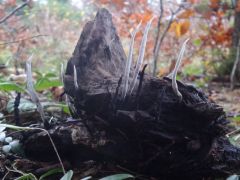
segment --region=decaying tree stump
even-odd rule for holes
[[[192,86],[177,81],[180,92],[183,97],[181,102],[172,90],[171,79],[166,78],[160,79],[140,73],[138,83],[132,93],[128,93],[125,99],[122,98],[122,81],[126,60],[126,56],[112,21],[111,14],[105,9],[100,9],[93,21],[88,22],[85,26],[71,58],[68,62],[64,82],[64,86],[67,96],[69,97],[74,117],[80,119],[73,122],[68,122],[52,127],[49,131],[53,138],[63,159],[70,161],[75,166],[81,165],[84,161],[93,160],[97,162],[109,162],[126,168],[134,172],[158,178],[166,178],[171,179],[175,177],[184,178],[223,177],[240,170],[240,149],[231,145],[225,136],[230,130],[223,109],[208,99],[204,93]],[[53,150],[46,134],[42,132],[33,132],[23,140],[26,156],[41,160],[49,160],[55,157]],[[133,76],[130,72],[130,81]]]

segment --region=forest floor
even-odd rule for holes
[[[232,120],[232,123],[237,126],[240,127],[240,88],[235,88],[237,89],[232,90],[228,87],[230,87],[229,83],[214,82],[210,82],[207,87],[202,90],[208,95],[209,99],[216,102],[219,105],[223,107],[229,120]],[[17,167],[21,167],[20,169],[25,172],[31,172],[35,175],[39,176],[47,172],[51,169],[57,169],[59,172],[59,165],[53,162],[45,163],[41,163],[33,161],[27,159],[23,159],[18,157],[13,154],[6,155],[6,157],[3,153],[0,159],[0,169],[2,169],[2,173],[0,170],[1,177],[2,176],[6,175],[6,171],[4,170],[6,165],[7,160],[10,162],[7,163],[9,168],[13,162]],[[82,172],[87,172],[91,170],[96,171],[96,168],[89,168],[86,166]],[[9,174],[8,177],[16,177],[16,174],[12,173],[14,174]],[[79,177],[82,177],[84,173],[79,173]],[[28,170],[32,168],[32,169],[37,169],[33,171]],[[89,172],[91,173],[86,173],[86,176],[93,173]],[[39,173],[38,171],[39,169],[43,170]],[[59,176],[59,173],[57,177],[61,177],[61,172]]]
[[[209,84],[208,88],[204,90],[208,95],[210,99],[214,101],[218,104],[223,107],[226,114],[229,119],[233,120],[233,122],[236,126],[240,126],[240,88],[237,88],[233,90],[230,89],[230,87],[229,83],[217,83],[213,82]]]

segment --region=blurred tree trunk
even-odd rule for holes
[[[235,49],[238,45],[238,43],[240,35],[240,11],[238,9],[238,4],[240,4],[240,0],[236,0],[236,5],[235,12],[234,23],[233,38],[233,46]]]
[[[240,82],[240,54],[238,48],[240,48],[239,44],[240,42],[240,12],[239,8],[240,4],[240,0],[236,0],[235,3],[235,9],[234,22],[234,26],[232,40],[232,51],[235,55],[235,62],[234,62],[232,71],[231,76],[231,88],[233,89],[236,85],[236,84]]]

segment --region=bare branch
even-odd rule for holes
[[[130,91],[130,95],[131,94],[135,86],[137,79],[138,73],[139,75],[140,68],[143,62],[145,51],[145,49],[147,41],[148,32],[150,28],[152,22],[154,18],[153,16],[148,22],[144,31],[143,37],[141,43],[140,47],[139,54],[137,62],[134,73],[132,82],[130,86],[131,87]]]
[[[27,1],[17,7],[11,12],[0,20],[0,24],[5,22],[7,20],[18,11],[23,8],[27,5],[28,5],[29,1],[30,0],[27,0]]]
[[[163,8],[163,4],[162,0],[159,0],[160,14],[158,19],[157,34],[156,40],[154,46],[154,51],[153,49],[154,54],[155,54],[157,47],[158,41],[159,43],[160,34],[160,30],[161,22],[163,15],[164,9]]]
[[[154,58],[153,60],[154,64],[153,69],[153,73],[154,77],[156,75],[157,65],[158,58],[161,45],[164,39],[165,38],[168,31],[171,26],[172,23],[174,19],[174,16],[181,10],[183,6],[180,5],[177,10],[173,12],[172,10],[171,12],[171,16],[166,28],[165,29],[159,41],[159,37],[158,39],[156,39],[155,45],[156,43],[156,48],[154,50]]]
[[[44,35],[38,34],[40,35],[37,35],[25,38],[13,41],[5,42],[0,44],[0,46],[3,45],[13,44],[14,43],[18,43],[22,41],[28,40],[39,37],[46,36],[50,36],[48,35]]]
[[[240,62],[240,40],[239,40],[237,48],[236,58],[233,66],[230,78],[230,86],[232,87],[229,87],[233,90],[235,86],[236,80],[236,74],[237,68]]]
[[[127,58],[125,69],[124,76],[123,85],[124,83],[123,90],[123,99],[125,99],[128,89],[128,84],[130,72],[130,70],[133,58],[133,52],[135,37],[140,28],[142,21],[137,25],[137,26],[135,30],[131,33],[131,41],[129,50],[128,59]]]

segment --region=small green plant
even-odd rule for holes
[[[240,175],[239,177],[239,175],[233,175],[229,176],[226,180],[239,180]]]
[[[40,176],[39,180],[44,180],[46,178],[56,174],[61,173],[63,172],[61,168],[54,168],[56,169],[52,169],[48,171],[42,175]]]
[[[71,180],[73,175],[73,171],[71,170],[68,171],[68,172],[64,174],[64,176],[59,180]]]
[[[130,174],[114,174],[116,175],[112,175],[99,179],[102,180],[120,180],[131,179],[129,178],[133,179],[135,177]]]
[[[54,87],[58,87],[63,85],[58,76],[55,75],[57,74],[51,73],[44,74],[38,73],[37,74],[37,80],[34,86],[34,87],[36,90],[37,91],[41,91]]]
[[[25,88],[13,82],[0,82],[0,90],[3,91],[9,92],[12,91],[22,92],[26,92],[26,90],[24,89]]]

